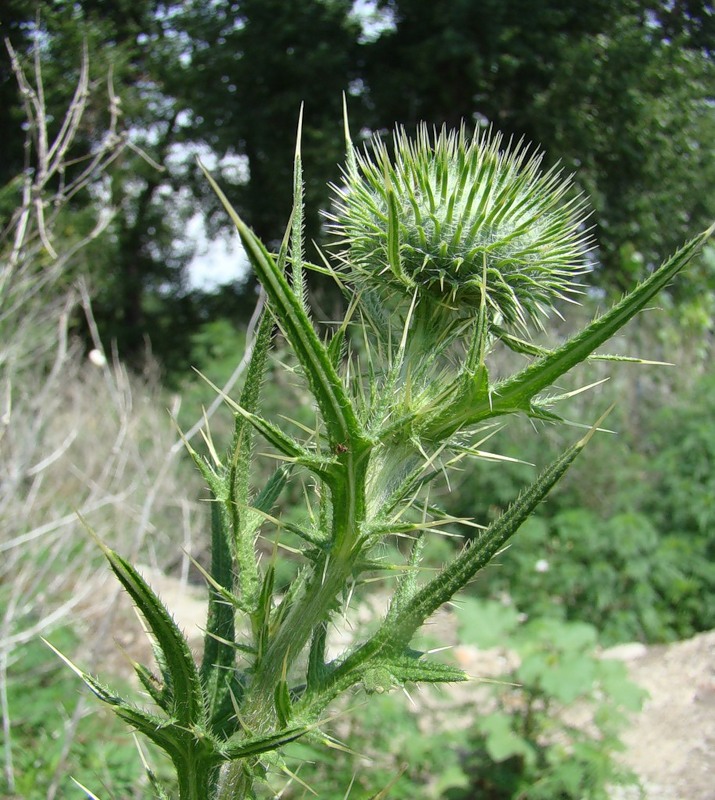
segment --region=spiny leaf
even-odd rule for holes
[[[221,746],[221,752],[226,759],[238,759],[247,758],[278,749],[283,746],[299,738],[315,728],[315,726],[295,725],[275,733],[263,736],[244,738],[239,734],[232,737]]]
[[[296,463],[305,466],[323,479],[331,483],[335,480],[334,468],[335,462],[324,457],[316,455],[305,448],[272,423],[258,416],[239,408],[239,411],[255,429],[261,433],[276,449]]]
[[[322,690],[329,694],[332,689],[330,684],[343,684],[357,670],[380,654],[398,653],[405,648],[418,628],[442,605],[453,597],[474,575],[478,570],[484,567],[518,529],[564,473],[583,448],[594,432],[594,428],[541,473],[537,479],[472,545],[468,547],[435,578],[417,592],[407,606],[392,617],[387,619],[375,634],[346,658],[344,662],[334,670]]]
[[[158,779],[154,772],[151,768],[143,751],[137,736],[133,736],[138,753],[148,779],[158,799],[159,800],[170,800],[169,795]]]
[[[209,586],[219,594],[220,594],[224,601],[234,608],[245,613],[250,613],[250,607],[240,598],[217,582],[205,568],[195,559],[189,555],[189,559],[193,565],[200,573],[204,578]]]
[[[286,484],[290,473],[290,465],[280,465],[275,471],[266,483],[264,487],[251,504],[256,510],[268,513],[272,508]]]
[[[257,521],[256,528],[259,527],[261,522],[266,521],[272,523],[278,530],[284,529],[294,534],[318,550],[327,551],[330,545],[330,541],[328,537],[318,529],[314,531],[308,530],[288,521],[282,520],[267,513],[254,508],[249,509],[255,516]],[[277,541],[277,545],[293,552],[298,552]],[[302,551],[304,555],[306,551]]]
[[[134,663],[133,666],[136,674],[142,684],[156,704],[165,712],[171,713],[171,698],[164,689],[166,689],[147,667],[138,663]]]
[[[328,347],[328,354],[332,363],[336,370],[337,370],[344,354],[345,346],[345,337],[346,329],[343,324],[335,333],[330,340]]]
[[[258,653],[258,659],[261,659],[265,651],[270,634],[270,622],[273,603],[273,592],[275,573],[275,568],[273,562],[267,568],[262,585],[257,609],[253,617],[254,636],[257,643]]]
[[[408,562],[408,569],[400,580],[398,587],[391,601],[387,616],[387,621],[395,617],[400,610],[402,610],[415,594],[417,589],[417,568],[420,562],[426,542],[426,536],[420,535],[413,544]]]
[[[428,617],[465,585],[479,569],[483,568],[506,543],[535,509],[570,466],[597,429],[600,420],[589,433],[566,451],[544,471],[472,545],[468,547],[435,578],[419,591],[405,610],[400,613],[395,620],[391,646],[399,641],[406,647],[412,635]]]
[[[234,609],[222,596],[223,592],[209,585],[208,610],[202,662],[200,671],[208,717],[212,724],[225,704],[235,664],[235,648],[231,645],[235,638]],[[213,503],[212,510],[211,578],[222,590],[229,591],[233,588],[233,564],[225,509],[217,503]]]
[[[309,653],[307,672],[307,691],[311,691],[321,684],[329,670],[325,662],[325,655],[327,636],[327,622],[321,622],[315,629],[311,643]]]
[[[305,287],[303,270],[304,252],[303,236],[304,218],[304,188],[301,153],[300,149],[303,117],[303,104],[301,104],[296,141],[294,161],[293,188],[293,207],[290,242],[291,246],[292,281],[294,292],[305,311]]]
[[[139,708],[115,693],[92,676],[79,668],[68,658],[47,641],[42,639],[55,653],[88,687],[101,701],[112,707],[114,713],[156,743],[171,755],[178,752],[180,745],[173,727],[172,720],[159,717]]]
[[[513,351],[520,354],[541,357],[549,355],[552,351],[548,349],[514,336],[493,324],[490,331]],[[650,366],[674,366],[673,362],[668,362],[614,354],[593,353],[587,357],[589,361],[598,361],[619,362]]]
[[[274,694],[274,703],[279,724],[283,727],[287,726],[292,716],[292,706],[288,684],[283,678],[276,686]]]
[[[408,656],[385,659],[379,659],[374,663],[385,668],[401,683],[416,683],[423,682],[440,683],[459,682],[468,680],[466,673],[459,668],[437,662],[433,662]]]
[[[303,592],[308,575],[308,569],[302,568],[290,583],[281,600],[277,607],[272,610],[270,621],[271,629],[275,630],[280,626],[298,598]]]
[[[264,310],[261,318],[253,345],[253,349],[246,374],[246,378],[240,397],[240,407],[251,413],[255,412],[259,403],[261,387],[266,369],[273,325],[271,315]],[[235,427],[231,451],[234,457],[231,466],[232,477],[231,496],[232,501],[244,506],[248,502],[250,483],[250,470],[252,446],[251,432],[244,417],[237,415],[235,419]]]
[[[319,407],[332,444],[343,443],[349,441],[356,447],[365,439],[348,395],[325,347],[318,337],[298,298],[264,246],[237,214],[224,194],[208,172],[202,167],[204,173],[236,226],[247,254],[272,303],[273,310],[304,369]]]
[[[201,474],[212,493],[215,497],[225,500],[228,496],[228,490],[222,477],[207,463],[203,457],[199,455],[184,436],[180,434],[182,438],[184,445],[191,458]]]
[[[488,398],[460,409],[448,408],[430,422],[429,428],[424,431],[425,437],[432,440],[442,440],[459,430],[476,424],[486,418],[500,414],[529,411],[529,403],[538,394],[575,366],[588,358],[595,350],[609,339],[649,303],[689,262],[699,251],[715,230],[714,225],[679,250],[648,278],[608,311],[558,348],[545,354],[516,375],[496,385]]]
[[[236,414],[233,440],[230,452],[231,456],[226,479],[227,489],[225,493],[226,515],[230,521],[233,537],[233,552],[236,562],[236,570],[240,578],[241,601],[251,608],[255,605],[259,582],[257,556],[254,546],[253,531],[247,530],[245,516],[241,511],[248,504],[251,485],[251,469],[253,449],[253,429],[243,416]],[[272,316],[264,308],[253,344],[253,348],[240,398],[240,406],[250,413],[255,411],[259,403],[261,387],[266,368],[273,327]]]
[[[607,312],[561,346],[549,353],[517,375],[499,386],[499,395],[502,400],[510,394],[530,399],[538,392],[550,385],[559,377],[593,353],[595,349],[608,340],[651,301],[689,262],[699,251],[715,230],[715,225],[682,247],[654,273]]]
[[[146,620],[163,655],[171,680],[173,699],[172,714],[181,725],[201,725],[204,719],[203,697],[199,675],[190,650],[185,638],[167,610],[136,569],[120,556],[97,539],[114,573],[130,595]]]

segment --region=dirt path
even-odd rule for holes
[[[624,656],[632,679],[650,692],[650,698],[623,738],[628,750],[624,757],[644,782],[649,800],[715,800],[715,632],[708,632],[674,645],[645,647],[638,645],[619,648]]]

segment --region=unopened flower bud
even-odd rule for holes
[[[469,138],[464,131],[448,133],[445,129],[431,137],[426,126],[420,128],[415,142],[401,129],[394,135],[394,159],[378,137],[362,152],[354,152],[338,191],[331,227],[342,248],[341,257],[347,277],[388,299],[401,295],[404,300],[432,301],[461,316],[477,315],[483,294],[490,319],[525,329],[529,320],[540,326],[539,317],[547,314],[556,301],[577,292],[576,278],[588,270],[589,234],[584,228],[585,208],[582,198],[564,199],[572,184],[555,169],[540,173],[541,155],[521,145],[501,150],[501,136],[486,132]]]

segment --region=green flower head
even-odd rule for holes
[[[578,292],[577,277],[587,271],[590,239],[584,223],[587,215],[583,198],[565,199],[572,183],[556,169],[540,172],[542,155],[520,144],[501,149],[502,137],[489,131],[469,137],[464,130],[431,134],[423,124],[413,142],[401,128],[394,134],[394,159],[381,139],[375,136],[362,153],[350,148],[342,185],[338,187],[330,226],[342,248],[340,257],[348,277],[365,288],[378,291],[382,297],[435,302],[464,316],[477,315],[483,297],[491,320],[525,329],[529,320],[540,327],[539,317],[547,314],[556,301]]]

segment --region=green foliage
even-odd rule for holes
[[[516,604],[533,615],[573,620],[587,619],[598,628],[603,644],[635,640],[659,642],[688,637],[715,626],[712,520],[714,489],[711,466],[715,451],[713,432],[713,375],[702,377],[672,408],[648,412],[641,408],[613,425],[621,434],[597,439],[567,477],[549,504],[522,526],[521,547],[510,549],[480,577],[475,591],[494,598],[509,592]],[[490,468],[477,464],[455,492],[456,508],[467,514],[469,503],[485,508],[491,516],[498,514],[510,495],[526,482],[533,468],[520,464],[505,464]],[[538,461],[559,446],[561,438],[554,430],[546,440],[547,453],[538,451],[546,442],[519,424],[490,446],[510,454],[519,452],[524,459]]]
[[[597,236],[603,245],[603,262],[620,289],[638,276],[663,253],[677,246],[672,221],[687,225],[685,208],[691,207],[696,215],[705,210],[698,199],[714,178],[715,163],[710,155],[692,143],[713,137],[715,121],[710,104],[713,61],[693,46],[682,30],[672,40],[662,36],[658,25],[650,27],[634,9],[619,16],[617,24],[599,36],[587,37],[564,46],[559,81],[542,91],[532,112],[536,120],[535,136],[552,144],[568,163],[577,163],[581,182],[598,209]],[[690,287],[684,286],[674,290],[688,296]]]
[[[285,765],[324,800],[343,800],[347,786],[354,782],[349,797],[362,800],[373,796],[401,773],[386,797],[397,799],[515,798],[523,787],[530,786],[532,798],[562,797],[598,798],[598,786],[628,781],[627,773],[619,773],[613,759],[619,749],[617,735],[622,723],[621,711],[637,709],[641,693],[625,679],[621,663],[592,659],[595,632],[587,626],[574,626],[551,622],[521,624],[515,608],[466,598],[457,606],[461,641],[478,643],[483,648],[510,646],[530,659],[523,671],[500,676],[491,691],[501,706],[485,716],[483,700],[473,707],[470,702],[460,704],[460,716],[477,720],[474,725],[426,721],[434,711],[420,711],[400,693],[378,693],[337,719],[341,740],[349,743],[349,751],[326,747],[324,739],[287,746]],[[56,719],[58,709],[69,715],[77,698],[73,680],[39,642],[28,647],[22,658],[22,671],[9,684],[17,762],[16,794],[26,800],[42,800],[52,779],[64,742],[60,731],[49,728],[47,719]],[[101,709],[83,718],[60,791],[69,796],[75,790],[71,776],[106,798],[151,797],[149,788],[139,790],[141,767],[135,746],[118,721]],[[598,721],[598,731],[575,729],[561,718],[564,707],[572,705],[575,694],[581,720],[585,712]],[[304,791],[296,779],[287,789],[288,773],[272,777],[274,792],[283,789],[286,800],[301,797]],[[525,710],[529,701],[536,706],[548,699],[549,707],[538,711],[538,727],[525,734]],[[66,651],[76,648],[76,640],[66,631],[57,631],[52,638]],[[163,783],[172,783],[166,764],[152,756],[152,766]],[[543,730],[547,739],[560,742],[542,748],[536,740]],[[425,735],[424,724],[445,726]],[[564,742],[575,741],[574,749],[564,750]],[[549,680],[553,668],[557,681]]]
[[[634,775],[618,763],[617,753],[623,748],[618,736],[626,720],[625,713],[639,710],[645,693],[629,681],[623,663],[598,658],[594,653],[598,635],[595,627],[582,623],[566,623],[551,619],[533,618],[522,624],[515,608],[467,598],[456,610],[460,623],[460,639],[487,647],[507,644],[518,655],[519,665],[492,686],[497,705],[493,711],[478,717],[469,741],[470,749],[465,768],[472,780],[469,791],[449,793],[451,800],[462,798],[513,798],[579,800],[608,800],[614,786],[637,782]]]
[[[420,715],[400,692],[370,696],[368,701],[353,709],[341,725],[341,740],[350,746],[346,751],[337,746],[327,749],[324,744],[303,742],[289,746],[286,752],[288,766],[323,800],[343,800],[349,787],[348,797],[357,800],[367,800],[386,787],[390,787],[386,796],[393,800],[409,800],[416,797],[432,800],[448,797],[451,789],[468,786],[468,779],[463,767],[461,755],[467,745],[465,732],[455,727],[436,730],[425,736],[420,729]],[[296,782],[283,791],[287,800],[302,797],[303,790]],[[274,780],[275,791],[283,789],[288,780],[282,776]]]
[[[712,618],[705,596],[712,581],[708,565],[698,566],[696,546],[683,547],[685,540],[660,535],[646,516],[636,513],[625,513],[604,519],[585,509],[558,512],[553,518],[532,517],[523,527],[521,547],[512,549],[484,575],[480,590],[496,596],[507,590],[516,604],[533,615],[575,620],[587,618],[600,631],[601,641],[607,644],[632,640],[663,641],[686,637],[706,628]]]
[[[712,467],[715,462],[715,373],[711,372],[700,379],[686,396],[682,397],[671,407],[660,411],[657,418],[658,430],[648,444],[654,460],[653,471],[656,477],[652,499],[654,516],[663,530],[673,536],[695,538],[703,545],[702,556],[709,560],[715,555],[715,472]]]

